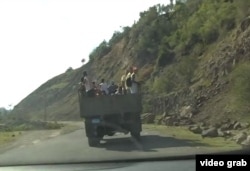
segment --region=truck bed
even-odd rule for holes
[[[81,118],[83,118],[95,116],[108,115],[114,114],[135,113],[139,113],[139,115],[142,111],[141,96],[140,94],[129,94],[125,95],[120,95],[106,96],[88,97],[79,95],[80,110],[80,114]]]

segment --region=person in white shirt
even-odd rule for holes
[[[84,83],[84,79],[82,76],[80,83],[79,81],[79,86],[78,91],[81,95],[85,95],[86,93],[86,91]]]
[[[127,94],[128,88],[126,85],[126,79],[127,75],[129,72],[127,69],[126,72],[122,75],[121,80],[122,94],[125,94],[123,95]]]
[[[131,75],[133,71],[133,69],[134,68],[130,67],[127,73],[126,78],[126,83],[127,93],[130,94],[131,92],[131,88],[132,84]]]
[[[107,82],[106,84],[104,79],[102,79],[100,85],[100,89],[103,94],[104,95],[108,95],[109,94]]]
[[[95,95],[91,79],[89,78],[87,73],[85,70],[83,73],[83,80],[87,95],[90,97],[95,96]]]

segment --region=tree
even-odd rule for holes
[[[70,67],[66,70],[66,73],[69,72],[73,71],[73,69],[74,68]]]
[[[170,4],[172,8],[173,6],[173,0],[170,0]]]
[[[100,43],[98,47],[93,50],[89,56],[90,61],[91,60],[95,58],[100,58],[104,56],[108,53],[110,52],[111,48],[109,44],[108,44],[106,40],[104,40],[104,41]]]
[[[112,38],[110,39],[108,44],[111,46],[115,45],[116,43],[120,41],[123,37],[123,34],[121,32],[117,31],[116,30],[113,34]]]

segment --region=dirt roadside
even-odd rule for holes
[[[65,124],[65,126],[60,129],[50,130],[38,130],[24,131],[20,131],[20,135],[17,137],[12,141],[2,145],[1,147],[0,145],[0,153],[10,150],[14,148],[22,148],[29,145],[33,145],[41,142],[42,141],[49,139],[54,138],[58,136],[72,132],[76,130],[83,129],[83,122],[59,122]]]

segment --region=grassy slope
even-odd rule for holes
[[[131,31],[130,31],[128,40],[124,39],[115,44],[111,51],[103,57],[94,59],[86,65],[71,72],[65,73],[51,79],[42,85],[28,96],[19,104],[15,108],[13,113],[18,117],[20,116],[35,119],[42,119],[45,112],[51,120],[79,120],[79,111],[77,98],[77,84],[79,81],[83,70],[88,70],[95,79],[100,80],[102,77],[109,81],[113,80],[117,82],[127,66],[136,64],[140,69],[138,74],[140,79],[144,79],[149,86],[144,88],[153,95],[154,91],[154,76],[149,76],[155,72],[162,76],[159,77],[163,79],[172,67],[172,72],[176,73],[175,69],[180,62],[175,61],[162,69],[165,74],[159,74],[160,69],[156,65],[157,58],[154,58],[149,62],[138,57],[134,48],[137,44],[137,40],[138,38],[135,33],[139,27],[143,28],[143,22],[132,27]],[[220,30],[221,34],[219,38],[214,42],[206,46],[202,56],[196,58],[198,62],[195,72],[191,79],[191,80],[195,80],[190,87],[197,87],[201,85],[207,86],[211,84],[211,79],[209,76],[205,76],[208,71],[207,69],[209,61],[217,61],[218,56],[216,55],[221,49],[220,45],[229,44],[234,44],[233,37],[238,28],[238,27],[230,31]],[[222,119],[225,114],[225,108],[228,104],[231,95],[227,92],[230,91],[226,89],[222,93],[216,96],[206,103],[206,105],[201,108],[201,114],[197,118],[201,120],[210,116],[212,120],[218,119],[219,114]],[[191,28],[194,28],[197,19],[195,14],[188,18],[191,24],[187,25],[189,32],[183,32],[188,34],[183,36],[187,38]],[[182,87],[184,81],[175,76],[177,81],[178,87]],[[207,10],[201,8],[198,12],[200,13]],[[188,57],[195,56],[195,53],[191,53]],[[191,47],[190,51],[195,51]],[[239,117],[235,114],[231,116]],[[180,48],[179,47],[176,47],[176,51]],[[236,21],[240,20],[238,17]],[[236,24],[239,26],[240,22]],[[207,15],[208,18],[211,15]]]
[[[1,132],[0,135],[0,147],[12,141],[16,140],[16,138],[20,135],[19,132]]]

